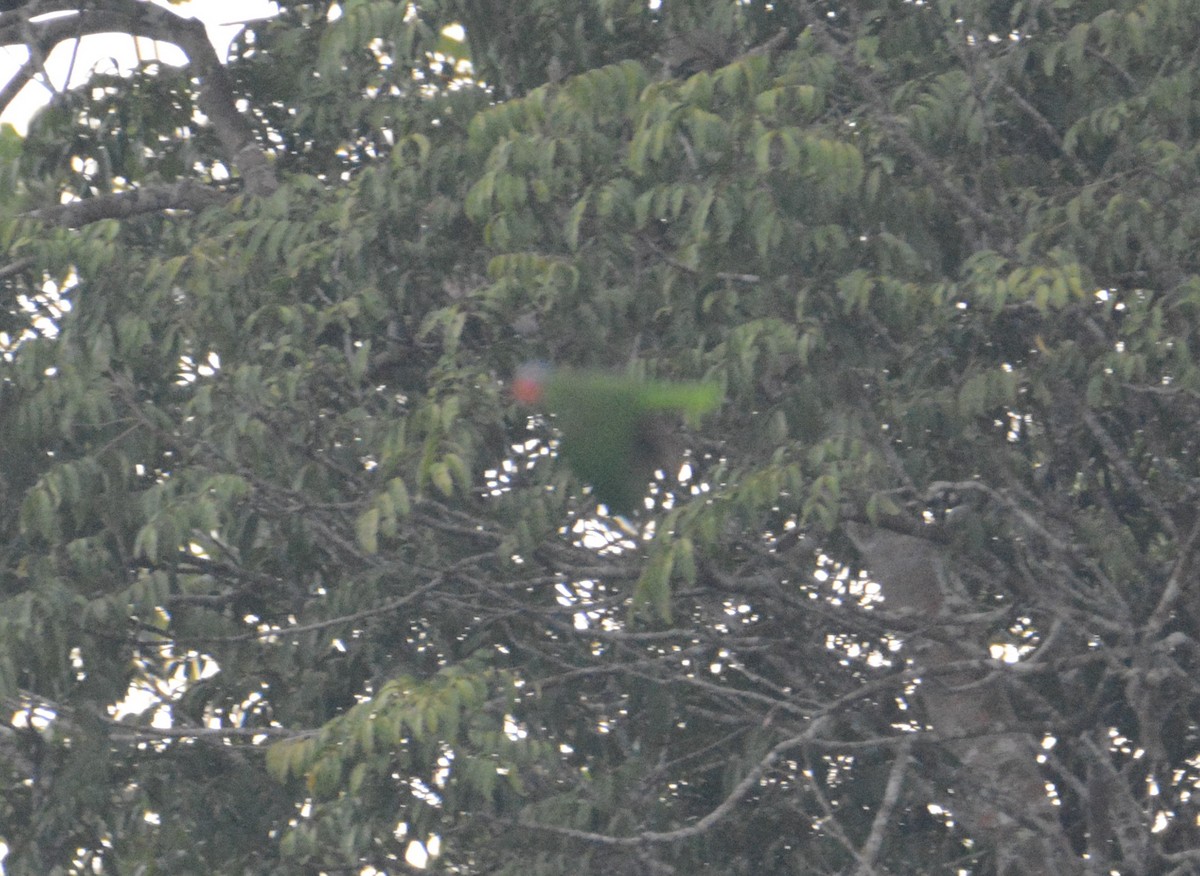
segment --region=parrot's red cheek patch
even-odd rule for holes
[[[543,362],[534,361],[522,364],[516,371],[513,377],[511,388],[513,396],[519,403],[526,405],[538,405],[544,400],[547,382],[550,376],[550,368]]]
[[[529,378],[517,377],[512,383],[512,392],[515,399],[522,404],[529,405],[536,405],[541,401],[543,393],[543,386],[540,380]]]

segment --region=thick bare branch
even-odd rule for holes
[[[908,737],[897,754],[892,766],[882,800],[877,811],[868,837],[859,855],[860,867],[859,872],[860,876],[867,876],[874,871],[874,866],[890,827],[890,820],[900,798],[905,774],[910,765],[910,753],[912,745],[912,737]]]
[[[55,3],[37,6],[35,12],[76,9],[77,14],[30,22],[31,9],[20,15],[10,13],[0,17],[0,45],[36,44],[29,47],[33,58],[46,53],[59,43],[89,35],[117,32],[156,40],[177,45],[189,59],[189,65],[199,81],[197,104],[212,126],[226,153],[225,157],[241,174],[247,194],[266,195],[276,188],[277,182],[267,156],[247,119],[238,111],[231,81],[207,36],[203,23],[196,19],[184,18],[168,9],[134,0],[93,0],[83,8]]]
[[[32,57],[19,68],[4,86],[0,88],[0,111],[7,107],[16,97],[26,84],[34,79],[38,71],[38,65]]]
[[[197,211],[226,202],[233,196],[190,180],[185,180],[178,183],[154,186],[37,209],[26,214],[30,218],[54,225],[69,227],[79,227],[105,219],[120,219],[167,210],[180,210]]]

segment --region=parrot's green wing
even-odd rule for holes
[[[577,475],[592,486],[595,497],[615,514],[627,514],[638,508],[656,468],[665,466],[666,428],[659,414],[682,412],[694,419],[720,402],[720,389],[715,384],[697,383],[641,382],[631,378],[602,373],[557,372],[547,379],[544,400],[563,435],[561,452]]]
[[[657,381],[637,385],[641,409],[648,411],[678,411],[685,414],[691,420],[698,420],[701,414],[706,413],[719,405],[722,395],[719,385],[709,382],[676,383]]]

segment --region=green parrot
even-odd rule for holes
[[[656,469],[669,467],[673,458],[672,431],[666,415],[679,412],[693,419],[719,405],[722,391],[715,383],[648,381],[603,372],[555,370],[541,362],[523,364],[517,371],[513,383],[513,396],[523,404],[540,406],[553,415],[562,435],[561,452],[579,478],[592,486],[594,496],[613,513],[626,515],[639,507]]]

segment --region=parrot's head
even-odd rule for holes
[[[540,404],[545,394],[546,384],[550,374],[550,366],[543,362],[533,361],[522,364],[516,371],[512,384],[512,395],[521,404],[533,406]]]

